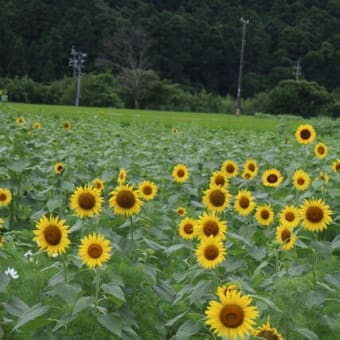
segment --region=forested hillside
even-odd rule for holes
[[[208,0],[76,0],[72,1],[58,0],[7,1],[1,0],[0,23],[0,77],[10,77],[26,75],[36,81],[47,83],[71,75],[72,71],[68,64],[72,45],[88,54],[85,72],[102,69],[104,64],[99,62],[107,53],[109,43],[116,32],[123,27],[135,28],[144,31],[150,44],[147,69],[153,69],[160,77],[196,90],[202,89],[222,95],[235,95],[239,64],[242,26],[240,17],[249,18],[246,35],[243,93],[245,97],[273,88],[281,79],[294,78],[294,67],[300,59],[301,77],[307,80],[316,81],[331,91],[340,85],[340,0],[334,0],[255,0],[244,1]]]

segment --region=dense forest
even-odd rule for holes
[[[27,76],[37,82],[46,83],[73,75],[69,63],[72,44],[79,50],[88,53],[84,69],[86,73],[99,71],[108,68],[115,73],[114,63],[102,63],[110,52],[116,53],[119,45],[112,43],[116,33],[125,27],[142,31],[147,40],[144,46],[148,61],[143,67],[151,69],[162,79],[167,79],[190,90],[204,90],[224,96],[236,94],[239,67],[242,25],[240,17],[248,18],[244,59],[243,82],[243,97],[250,97],[260,92],[270,90],[282,80],[297,77],[316,82],[332,92],[340,85],[340,0],[247,0],[241,1],[229,0],[75,0],[71,2],[63,0],[34,0],[30,1],[14,0],[8,1],[0,0],[0,77]],[[297,64],[301,67],[297,75]]]

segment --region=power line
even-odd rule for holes
[[[293,66],[294,70],[295,80],[298,81],[299,81],[299,79],[301,75],[301,62],[299,58],[296,63],[297,64]]]

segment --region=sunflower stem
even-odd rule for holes
[[[131,240],[135,239],[134,238],[134,228],[132,216],[130,216],[130,226],[131,236]]]
[[[95,279],[96,283],[95,288],[95,305],[97,309],[97,305],[99,297],[99,271],[97,267],[95,270],[96,275]]]
[[[317,267],[318,255],[316,247],[316,243],[315,246],[312,248],[313,254],[313,265],[312,269],[313,269],[312,273],[312,277],[313,289],[317,288],[316,287],[317,279]],[[317,240],[317,233],[314,233],[314,241],[316,242]]]
[[[66,263],[64,255],[62,253],[61,257],[64,271],[64,283],[67,284],[68,282],[68,274],[67,263]]]

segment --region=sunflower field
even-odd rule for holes
[[[172,340],[199,339],[264,339],[275,340],[290,339],[331,340],[340,339],[340,121],[326,118],[281,123],[273,130],[256,132],[250,129],[231,129],[222,124],[214,128],[197,124],[155,121],[126,120],[122,117],[97,114],[88,116],[19,111],[3,106],[0,113],[2,128],[0,142],[0,339],[167,339]]]

